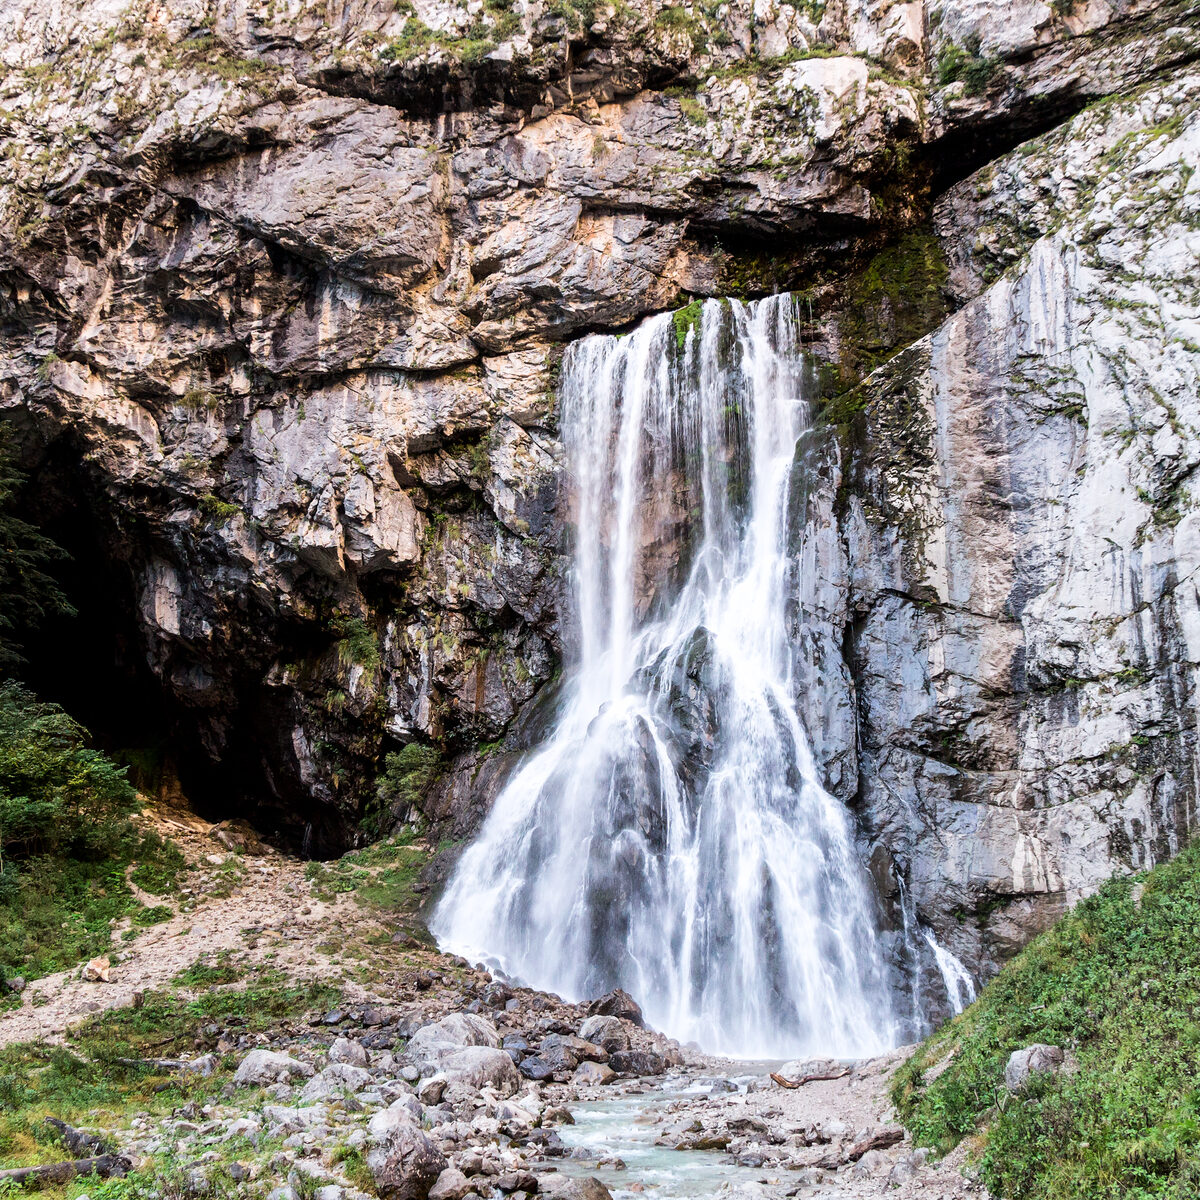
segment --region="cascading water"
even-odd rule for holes
[[[670,315],[652,319],[624,338],[593,336],[568,348],[560,388],[562,432],[573,491],[575,543],[571,613],[578,653],[566,679],[558,725],[503,789],[478,838],[463,856],[434,917],[433,928],[444,948],[492,963],[523,982],[579,999],[622,985],[639,999],[651,1025],[711,1050],[748,1058],[818,1053],[857,1057],[887,1048],[896,1034],[868,882],[855,853],[848,813],[822,787],[801,721],[787,614],[797,590],[796,559],[788,553],[788,505],[798,439],[809,422],[792,300],[779,296],[750,305],[710,300],[685,334]]]

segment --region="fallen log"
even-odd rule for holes
[[[879,1149],[886,1149],[903,1141],[905,1131],[900,1128],[884,1129],[874,1134],[853,1146],[845,1157],[848,1162],[856,1162],[869,1151]]]
[[[849,1067],[836,1072],[815,1073],[804,1076],[797,1080],[793,1081],[777,1073],[771,1073],[770,1078],[779,1085],[787,1089],[795,1089],[812,1082],[834,1080],[842,1078],[850,1073]]]
[[[19,1184],[35,1181],[42,1183],[60,1183],[69,1181],[77,1176],[95,1175],[100,1178],[123,1177],[132,1169],[131,1159],[118,1155],[102,1155],[93,1157],[37,1166],[0,1170],[0,1181],[9,1181]]]

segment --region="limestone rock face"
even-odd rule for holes
[[[890,926],[919,920],[978,977],[1107,874],[1169,854],[1194,818],[1195,511],[1189,483],[1197,462],[1195,146],[1200,19],[1191,0],[736,1],[713,7],[654,0],[598,6],[366,0],[330,13],[265,1],[18,1],[0,11],[0,411],[30,475],[29,514],[51,520],[81,564],[101,564],[123,669],[149,688],[173,739],[184,787],[318,851],[422,815],[453,839],[470,834],[516,757],[550,721],[566,637],[559,619],[570,530],[553,393],[564,342],[705,296],[802,289],[826,413],[795,538],[811,565],[795,623],[809,663],[809,735],[830,787],[854,807]],[[908,285],[878,298],[879,258],[911,246],[921,229],[932,302],[907,317]],[[942,988],[932,946],[907,976]]]
[[[858,753],[857,772],[839,787],[864,816],[873,867],[900,920],[905,905],[977,976],[986,974],[1103,878],[1168,858],[1193,824],[1196,792],[1197,503],[1192,480],[1200,455],[1200,293],[1196,286],[1200,76],[1193,69],[1127,100],[1113,100],[965,180],[940,199],[936,214],[962,307],[946,322],[869,377],[842,407],[854,413],[826,446],[829,488],[814,500],[803,540],[820,569],[809,598],[807,635],[831,651],[827,711],[857,710],[857,716],[818,739],[820,752],[835,765]]]

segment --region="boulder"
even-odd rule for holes
[[[311,1077],[315,1068],[288,1055],[263,1049],[259,1049],[250,1052],[239,1065],[233,1079],[236,1086],[267,1086],[299,1077]]]
[[[666,1068],[664,1060],[658,1055],[652,1052],[641,1051],[616,1052],[609,1056],[609,1065],[617,1074],[645,1076],[662,1074]]]
[[[615,989],[591,1003],[588,1009],[589,1015],[610,1016],[629,1021],[640,1027],[644,1027],[644,1019],[640,1008],[630,995],[622,989]]]
[[[520,1073],[527,1078],[536,1081],[545,1079],[553,1073],[554,1068],[538,1056],[532,1055],[524,1058],[521,1062],[519,1068]]]
[[[603,1048],[581,1038],[568,1035],[552,1034],[544,1038],[539,1048],[538,1054],[550,1067],[552,1071],[566,1070],[572,1072],[581,1061],[608,1062],[609,1055]]]
[[[324,1105],[304,1107],[288,1106],[268,1104],[263,1107],[263,1116],[271,1136],[276,1136],[281,1132],[300,1132],[324,1123],[329,1115]]]
[[[1066,1059],[1064,1051],[1058,1046],[1037,1043],[1013,1052],[1010,1056],[1005,1069],[1005,1086],[1008,1091],[1015,1092],[1023,1090],[1032,1075],[1043,1073],[1055,1073],[1063,1067]]]
[[[589,1085],[600,1086],[612,1083],[617,1077],[616,1072],[606,1064],[586,1061],[580,1064],[575,1071],[573,1078],[573,1082],[578,1085]]]
[[[422,1119],[422,1106],[415,1096],[407,1095],[399,1098],[387,1108],[373,1115],[368,1126],[368,1133],[372,1140],[381,1145],[389,1142],[397,1131],[408,1125],[418,1125]]]
[[[630,1038],[620,1019],[612,1016],[599,1015],[588,1017],[580,1026],[578,1034],[581,1039],[600,1046],[610,1054],[615,1051],[628,1051],[631,1047]]]
[[[473,1190],[473,1185],[463,1173],[455,1168],[450,1167],[444,1170],[438,1177],[434,1185],[428,1193],[428,1200],[461,1200]]]
[[[372,1173],[377,1193],[383,1200],[428,1200],[431,1191],[448,1164],[443,1152],[415,1122],[409,1121],[395,1125],[386,1142],[367,1153],[367,1164]]]
[[[364,1068],[343,1063],[333,1063],[322,1070],[306,1084],[301,1093],[301,1099],[312,1102],[359,1091],[372,1083],[372,1074]]]
[[[90,982],[111,982],[111,962],[107,956],[92,958],[85,965],[82,972],[82,980]]]
[[[549,1197],[553,1200],[612,1200],[611,1193],[603,1183],[594,1177],[579,1179],[570,1178],[557,1173],[542,1174],[539,1178],[540,1195]]]
[[[487,1018],[474,1014],[456,1013],[418,1029],[413,1035],[406,1048],[404,1057],[423,1074],[433,1073],[441,1068],[442,1060],[467,1047],[500,1048],[501,1042],[495,1027]]]
[[[484,1087],[491,1087],[501,1096],[510,1096],[518,1090],[521,1084],[521,1077],[509,1054],[501,1049],[482,1046],[470,1046],[461,1049],[443,1058],[439,1075],[445,1078],[448,1090],[453,1092],[455,1088],[464,1088],[476,1091]]]
[[[367,1050],[359,1042],[343,1037],[338,1037],[333,1043],[329,1052],[329,1059],[331,1063],[343,1063],[358,1067],[365,1067],[369,1064]]]

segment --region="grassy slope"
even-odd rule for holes
[[[965,1137],[978,1137],[982,1178],[992,1192],[1010,1200],[1145,1200],[1149,1197],[1182,1200],[1200,1195],[1200,848],[1200,843],[1144,876],[1112,880],[1009,964],[969,1009],[930,1038],[897,1076],[892,1095],[919,1143],[946,1150]],[[1008,1096],[1002,1082],[1010,1052],[1037,1041],[1068,1047],[1079,1061],[1076,1073],[1040,1078],[1024,1096]]]

